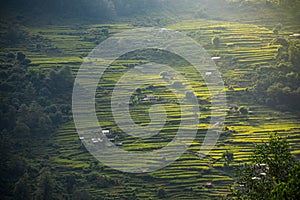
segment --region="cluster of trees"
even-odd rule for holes
[[[299,189],[300,185],[300,163],[295,160],[291,153],[291,150],[288,142],[286,138],[282,138],[275,134],[271,134],[268,142],[256,145],[250,163],[244,165],[238,169],[237,179],[232,188],[232,193],[227,197],[230,199],[281,199],[300,199],[300,193]]]
[[[259,67],[258,66],[256,76],[252,77],[252,81],[255,83],[253,88],[251,89],[254,98],[259,102],[265,103],[271,106],[277,107],[279,109],[286,109],[290,108],[299,110],[300,106],[298,102],[300,101],[300,72],[299,68],[300,60],[300,50],[295,41],[292,39],[289,40],[285,38],[277,38],[272,42],[281,46],[278,50],[277,56],[276,57],[277,63],[275,66],[267,68]]]
[[[51,184],[52,180],[42,165],[40,170],[31,168],[27,163],[28,158],[32,157],[30,149],[34,138],[45,138],[57,128],[62,123],[70,119],[71,107],[71,96],[73,81],[73,77],[69,67],[65,67],[51,70],[50,73],[34,70],[29,68],[30,60],[21,52],[16,53],[8,53],[5,57],[1,58],[3,62],[0,67],[1,68],[0,77],[0,143],[1,152],[0,161],[1,162],[0,169],[0,192],[2,196],[9,196],[15,193],[17,199],[25,199],[30,191],[24,188],[28,187],[30,177],[36,177],[36,195],[42,197],[37,199],[50,199],[52,188]]]

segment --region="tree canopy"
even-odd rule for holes
[[[282,138],[275,134],[271,134],[268,141],[264,143],[255,145],[254,153],[251,158],[251,162],[237,169],[237,179],[232,188],[232,193],[230,196],[231,199],[293,199],[299,199],[300,195],[296,188],[299,188],[300,181],[299,177],[300,173],[300,167],[299,163],[295,161],[291,153],[291,150],[288,142],[286,138]]]

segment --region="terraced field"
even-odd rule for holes
[[[188,66],[175,68],[190,76],[189,80],[196,90],[196,94],[201,104],[199,119],[200,123],[196,139],[186,152],[175,162],[169,166],[158,171],[144,174],[129,174],[116,171],[99,163],[86,151],[78,137],[72,122],[66,124],[56,133],[52,146],[47,148],[49,153],[52,167],[57,172],[56,177],[73,172],[78,177],[89,177],[91,173],[96,173],[111,180],[123,180],[107,188],[105,186],[81,185],[82,189],[88,189],[92,195],[108,199],[122,199],[131,195],[141,199],[156,199],[159,188],[163,188],[168,199],[216,199],[225,196],[233,179],[233,171],[232,167],[248,161],[253,144],[265,140],[270,132],[277,132],[281,135],[287,136],[294,150],[293,152],[296,156],[300,156],[300,126],[298,117],[289,113],[275,111],[261,105],[254,105],[239,98],[244,92],[245,88],[252,84],[244,78],[246,74],[250,75],[254,73],[255,66],[271,66],[277,53],[278,46],[269,43],[276,37],[270,29],[249,24],[244,24],[202,20],[190,20],[171,25],[166,28],[182,31],[192,37],[208,50],[211,56],[221,56],[221,61],[217,63],[224,78],[238,80],[233,90],[226,89],[228,103],[240,105],[248,107],[252,113],[246,116],[236,113],[229,113],[223,125],[229,129],[222,132],[215,148],[205,157],[201,158],[200,151],[202,140],[209,126],[210,105],[208,92],[204,82],[194,75],[193,69]],[[96,45],[108,36],[132,27],[122,24],[103,24],[97,25],[73,26],[30,28],[30,34],[37,34],[49,41],[49,46],[42,47],[41,52],[35,52],[30,48],[26,49],[27,55],[32,61],[34,69],[46,70],[54,66],[71,66],[75,75],[84,58]],[[102,81],[100,81],[96,97],[97,113],[100,125],[111,130],[116,142],[122,142],[122,148],[126,150],[152,150],[161,147],[168,143],[177,131],[179,109],[173,94],[155,85],[149,90],[149,85],[142,88],[142,94],[159,96],[167,111],[168,119],[167,124],[159,135],[149,139],[137,140],[124,134],[115,124],[110,109],[110,101],[111,89],[129,64],[147,63],[147,59],[133,60],[117,60],[106,72]],[[137,123],[149,123],[148,108],[156,102],[140,102],[130,108],[132,117]],[[226,167],[221,155],[228,150],[234,152],[234,161],[230,163],[230,167]],[[211,39],[214,35],[220,37],[221,43],[218,48],[212,48]],[[102,31],[108,29],[109,33],[104,36]],[[161,79],[158,74],[154,79]],[[205,185],[212,182],[212,187]],[[94,38],[99,34],[99,38]]]

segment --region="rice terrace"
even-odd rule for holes
[[[300,122],[300,0],[247,0],[197,0],[152,0],[95,0],[27,1],[14,0],[10,2],[1,2],[0,38],[0,92],[1,96],[0,127],[1,170],[0,183],[0,199],[172,199],[298,199],[300,183]],[[207,52],[207,61],[217,68],[200,72],[183,57],[172,52],[154,48],[127,52],[111,62],[99,79],[93,105],[101,132],[93,132],[93,137],[82,135],[75,122],[73,89],[78,75],[82,70],[87,82],[93,73],[80,67],[90,63],[91,51],[106,41],[136,28],[155,27],[157,36],[167,40],[178,33],[192,39]],[[88,145],[97,148],[104,142],[121,150],[146,154],[162,149],[171,142],[186,120],[185,131],[195,131],[196,136],[179,158],[160,169],[150,170],[150,166],[156,162],[167,163],[169,158],[163,156],[142,164],[126,161],[121,167],[149,169],[139,173],[120,171],[98,160],[91,153]],[[207,155],[201,151],[209,129],[215,134],[217,141]],[[211,89],[222,87],[226,104],[215,112],[215,105],[221,100],[212,98]],[[123,101],[113,106],[114,90],[119,84],[128,81],[127,91],[120,94]],[[124,123],[129,118],[145,132],[158,132],[150,137],[135,137],[133,125]],[[219,73],[222,79],[212,87],[208,81]],[[211,119],[223,117],[224,121],[211,123]],[[140,87],[134,88],[130,81],[137,81]],[[120,111],[128,107],[128,118]],[[116,158],[112,155],[105,155],[112,163]],[[129,42],[124,36],[117,44]],[[153,73],[154,62],[160,68]],[[116,123],[117,118],[122,118],[122,123]],[[158,125],[163,119],[165,115],[163,126]],[[82,109],[83,114],[91,111]],[[189,122],[197,122],[195,127]],[[86,88],[91,86],[86,82]]]

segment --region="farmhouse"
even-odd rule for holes
[[[111,135],[110,130],[102,130],[102,134],[105,135]]]
[[[288,36],[293,37],[300,38],[300,33],[296,33]]]
[[[262,168],[260,169],[265,168],[267,167],[267,164],[256,164],[255,167],[258,168]]]
[[[260,173],[261,178],[262,177],[266,176],[266,173]]]
[[[97,143],[104,141],[100,138],[93,138],[91,139],[94,144]]]
[[[102,134],[106,136],[110,136],[111,135],[111,131],[109,130],[102,130]],[[100,135],[101,135],[101,134],[100,133]]]
[[[204,187],[208,188],[212,188],[213,186],[211,182],[209,182],[205,184],[204,183]]]
[[[153,96],[148,96],[140,100],[143,101],[156,101],[157,99],[157,97]]]
[[[212,57],[211,60],[215,60],[213,61],[219,60],[222,58],[220,57]]]
[[[169,33],[169,30],[165,28],[161,28],[159,32],[162,33]]]
[[[122,144],[124,143],[120,142],[115,145],[118,147],[122,147],[124,145]]]

